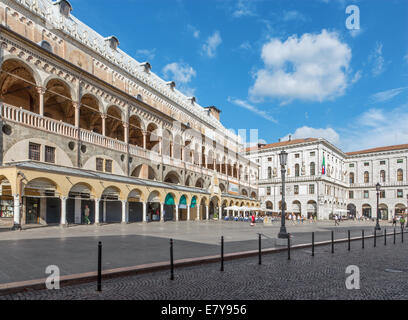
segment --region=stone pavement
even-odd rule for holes
[[[97,251],[98,240],[103,242],[103,269],[111,269],[165,261],[169,261],[169,237],[174,238],[174,259],[191,258],[220,254],[220,238],[223,234],[225,238],[225,253],[258,249],[258,233],[264,234],[262,244],[264,249],[275,247],[275,239],[279,231],[279,222],[272,225],[258,224],[254,227],[242,222],[229,222],[207,221],[205,222],[171,222],[163,223],[93,226],[79,226],[67,228],[52,227],[0,233],[0,283],[5,283],[46,278],[45,270],[48,265],[57,265],[61,271],[61,275],[68,275],[87,272],[96,271]],[[288,229],[294,236],[292,244],[311,243],[311,231],[316,231],[316,241],[330,240],[330,231],[335,229],[335,239],[346,238],[348,229],[352,230],[352,236],[361,236],[361,229],[366,229],[366,235],[372,234],[374,223],[352,222],[343,222],[340,227],[334,227],[333,222],[322,222],[315,224],[293,225],[289,222]]]
[[[33,291],[0,297],[0,299],[11,299],[24,300],[29,299],[84,300],[93,299],[178,300],[259,300],[304,299],[328,299],[332,300],[347,299],[385,299],[389,300],[408,299],[408,239],[402,244],[399,236],[394,246],[391,235],[385,247],[382,238],[377,239],[377,247],[373,248],[373,239],[366,240],[365,249],[361,249],[361,241],[351,242],[351,252],[347,251],[347,243],[336,244],[335,253],[331,254],[330,246],[316,247],[315,257],[311,257],[309,249],[291,250],[291,260],[287,260],[287,252],[263,255],[263,265],[258,265],[258,257],[239,259],[225,262],[225,271],[221,273],[219,263],[175,269],[175,280],[169,280],[169,271],[164,271],[127,277],[104,280],[101,293],[95,292],[96,284],[92,283],[63,287],[59,290],[49,290]],[[360,290],[347,290],[345,285],[346,275],[345,270],[348,265],[357,265],[360,269]]]

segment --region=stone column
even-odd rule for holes
[[[200,219],[201,212],[200,211],[200,204],[195,205],[197,206],[197,210],[196,208],[197,212],[196,221],[199,221]]]
[[[100,224],[100,209],[99,211],[100,205],[100,199],[96,199],[94,200],[95,202],[95,223],[96,225]]]
[[[161,155],[163,154],[163,150],[162,147],[163,149],[162,137],[158,137],[159,143],[159,154]]]
[[[206,220],[209,220],[209,206],[206,206]]]
[[[143,136],[143,149],[146,149],[147,147],[147,132],[145,131],[142,132]]]
[[[123,122],[124,132],[124,141],[127,145],[129,142],[129,124],[125,122]]]
[[[125,200],[121,200],[122,204],[122,223],[128,223],[128,218],[127,201]]]
[[[67,222],[66,217],[66,205],[67,197],[63,196],[61,198],[61,223],[60,221],[61,226],[66,226]]]
[[[106,222],[106,201],[104,198],[103,203],[103,222]]]
[[[147,222],[147,202],[142,202],[143,218],[143,222]]]
[[[223,209],[222,211],[222,206],[219,207],[219,211],[218,220],[221,221],[222,219],[222,213]]]
[[[175,205],[175,211],[176,217],[176,221],[179,221],[179,211],[178,213],[179,209],[179,207],[176,203]]]
[[[39,114],[42,116],[44,116],[44,95],[46,91],[46,89],[42,87],[37,87],[37,91],[39,96]]]
[[[191,206],[187,205],[187,221],[190,221],[190,207]]]
[[[160,221],[163,222],[164,222],[164,203],[160,203]]]
[[[75,110],[75,127],[78,128],[80,127],[80,104],[76,102],[74,102],[72,103]]]
[[[21,228],[21,210],[20,201],[20,197],[17,193],[16,195],[13,195],[14,201],[14,224],[13,229],[20,228]]]
[[[101,116],[102,120],[102,135],[105,136],[106,136],[106,122],[107,116],[106,114],[102,114]]]

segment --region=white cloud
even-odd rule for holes
[[[383,47],[383,44],[377,41],[376,46],[369,56],[368,60],[372,65],[372,70],[371,70],[374,77],[378,76],[385,71],[386,67],[385,62],[382,51]]]
[[[404,57],[405,62],[408,63],[408,52]]]
[[[349,67],[352,54],[348,45],[341,42],[337,33],[322,30],[320,34],[304,34],[299,39],[295,34],[283,42],[278,39],[272,39],[262,47],[262,59],[265,65],[263,69],[256,72],[255,77],[255,84],[250,88],[249,93],[252,101],[261,101],[265,98],[278,98],[288,100],[296,99],[314,101],[325,101],[343,95],[348,85]]]
[[[227,101],[236,105],[246,109],[258,115],[267,120],[272,122],[277,123],[277,122],[271,115],[264,111],[259,109],[256,107],[247,103],[248,102],[239,99],[235,99],[228,97]]]
[[[202,48],[204,54],[211,58],[215,57],[217,48],[222,42],[222,39],[220,35],[219,31],[215,31],[214,34],[209,37],[203,45]]]
[[[365,32],[364,31],[361,27],[360,29],[353,29],[349,31],[349,34],[354,38],[355,38]]]
[[[291,21],[296,20],[305,21],[306,19],[304,15],[298,11],[294,10],[290,10],[292,11],[284,11],[283,13],[282,20],[285,21]]]
[[[145,61],[150,61],[154,59],[156,50],[155,48],[153,49],[140,49],[136,51],[136,53],[137,57],[141,58]]]
[[[356,72],[352,80],[351,81],[352,85],[353,84],[357,82],[361,79],[362,75],[362,71],[360,70]]]
[[[238,0],[237,4],[233,11],[232,15],[237,18],[245,16],[254,16],[255,14],[253,10],[253,2],[252,2],[249,0]]]
[[[251,43],[250,45],[249,41],[246,41],[242,43],[239,48],[245,50],[251,50],[252,48]]]
[[[377,93],[371,96],[372,100],[375,102],[382,102],[390,100],[404,91],[408,89],[408,87],[403,87],[399,88],[396,88],[380,92]]]
[[[189,83],[192,79],[192,78],[196,76],[196,72],[192,67],[185,63],[178,63],[174,62],[174,63],[167,64],[163,69],[163,74],[166,79],[175,81],[177,83]]]
[[[303,127],[296,129],[294,133],[290,134],[292,139],[316,138],[323,138],[334,144],[336,144],[340,141],[340,137],[339,135],[334,129],[330,128],[314,128],[306,126],[303,126]],[[289,139],[289,134],[282,138],[282,141],[285,141]]]
[[[196,88],[192,88],[188,86],[182,85],[178,87],[178,90],[188,97],[192,97],[194,96],[195,98]]]
[[[195,27],[191,25],[187,25],[187,26],[189,30],[192,34],[194,38],[198,39],[200,36],[200,30],[199,30]]]

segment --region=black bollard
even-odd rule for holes
[[[332,249],[331,247],[331,253],[334,253],[334,231],[332,231],[331,234],[331,245]]]
[[[170,265],[171,273],[170,280],[174,280],[174,269],[173,252],[173,239],[170,239]]]
[[[224,271],[224,238],[222,235],[221,240],[221,266],[220,271]]]
[[[387,236],[386,229],[384,229],[384,244],[386,247],[386,242]]]
[[[362,249],[364,249],[364,230],[362,230]]]
[[[394,233],[393,242],[395,246],[396,240],[396,228],[394,228]]]
[[[312,257],[314,257],[314,251],[315,247],[314,249],[315,235],[313,231],[312,233]]]
[[[261,241],[261,234],[259,234],[259,265],[263,264],[262,263],[262,259],[261,255],[262,257]]]
[[[102,279],[102,244],[99,240],[98,247],[98,266],[97,283],[97,291],[102,291],[101,285]]]
[[[376,230],[374,230],[374,247],[376,247]]]
[[[350,240],[351,242],[350,235],[350,230],[348,230],[348,250],[349,252],[351,248],[350,247]]]
[[[287,241],[288,245],[288,260],[290,260],[290,232],[288,235],[288,243]]]
[[[403,244],[403,229],[401,226],[401,241]]]

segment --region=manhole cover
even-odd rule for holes
[[[394,269],[385,269],[386,272],[397,273],[401,273],[405,271]]]

